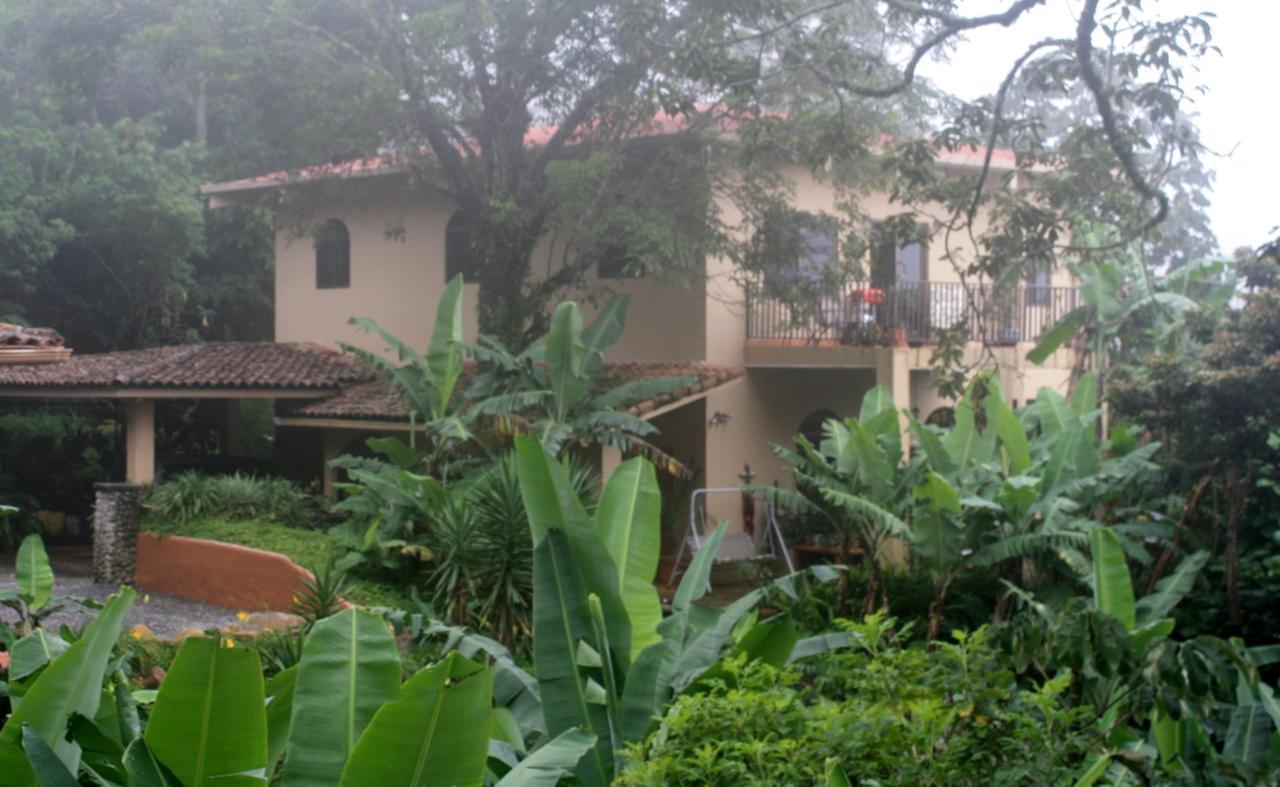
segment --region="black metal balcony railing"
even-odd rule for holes
[[[1043,333],[1080,304],[1077,287],[968,285],[948,282],[912,282],[875,286],[849,286],[841,291],[820,293],[811,298],[781,300],[761,293],[747,298],[747,338],[807,342],[834,342],[853,345],[885,345],[904,338],[910,344],[935,344],[942,330],[960,328],[965,339],[995,346],[1037,341]]]

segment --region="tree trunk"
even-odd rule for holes
[[[943,609],[948,593],[952,577],[948,576],[935,585],[935,594],[930,604],[927,634],[927,640],[934,641],[938,639],[943,618]]]
[[[1241,477],[1238,470],[1233,467],[1228,474],[1227,530],[1225,556],[1228,605],[1228,613],[1231,623],[1238,625],[1241,621],[1241,614],[1238,581],[1238,530],[1248,483],[1248,476]]]
[[[204,73],[202,69],[197,75],[196,88],[194,99],[194,114],[195,136],[197,142],[202,145],[207,145],[207,87]]]
[[[526,329],[539,315],[541,304],[530,304],[525,291],[525,286],[530,267],[530,259],[537,239],[527,237],[518,228],[507,225],[478,222],[476,226],[479,237],[473,240],[473,261],[479,284],[478,328],[481,333],[497,338],[511,351],[517,352],[523,349],[528,340]]]

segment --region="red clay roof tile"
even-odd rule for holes
[[[0,366],[0,388],[14,389],[67,388],[207,388],[334,389],[370,378],[369,374],[354,357],[329,348],[307,343],[241,342],[217,342],[77,356],[61,363],[32,366]]]

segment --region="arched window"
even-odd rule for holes
[[[824,436],[824,426],[828,420],[839,420],[838,416],[832,411],[825,409],[819,409],[808,415],[801,423],[798,429],[798,434],[804,438],[815,447],[820,445]]]
[[[344,223],[337,219],[329,219],[317,227],[315,234],[316,287],[320,289],[333,288],[348,288],[350,283],[350,238],[348,230]]]
[[[464,283],[474,283],[476,280],[471,262],[473,238],[473,228],[471,218],[465,213],[459,210],[450,218],[445,231],[445,282],[451,281],[455,276],[462,274]]]

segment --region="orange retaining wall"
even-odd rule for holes
[[[178,536],[160,536],[146,531],[138,534],[136,577],[136,587],[240,610],[255,611],[265,610],[289,611],[293,604],[292,599],[303,587],[303,580],[309,573],[282,554],[215,541]]]

